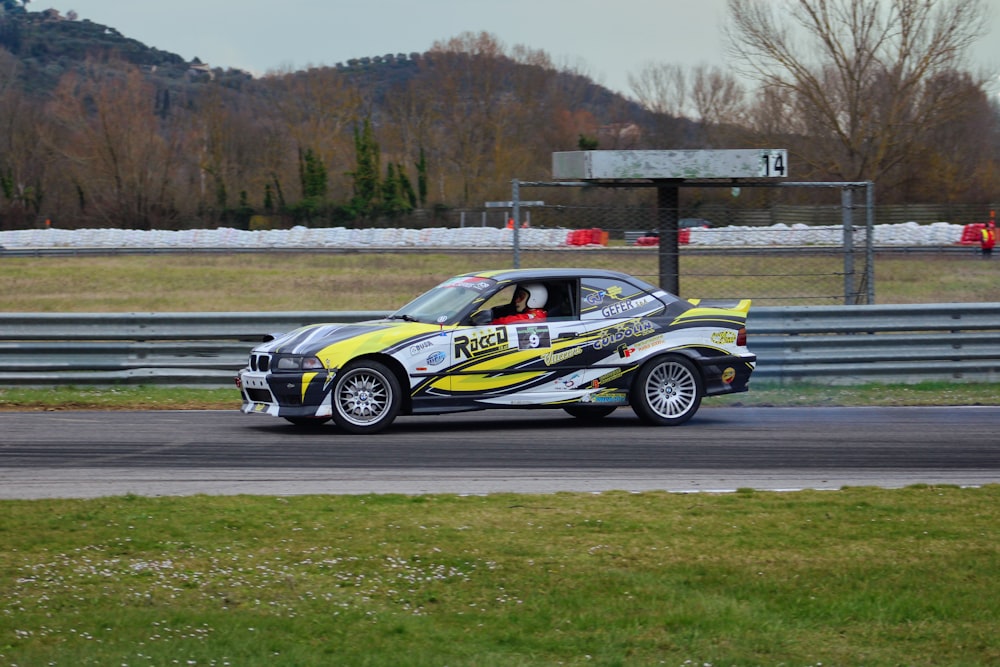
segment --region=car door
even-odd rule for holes
[[[552,390],[552,381],[575,354],[560,352],[571,347],[579,330],[579,322],[575,316],[575,281],[544,281],[549,290],[552,319],[523,321],[504,325],[487,325],[456,330],[453,335],[451,349],[451,390],[454,397],[510,405],[524,405],[544,403]],[[502,304],[505,297],[501,296],[495,302]]]

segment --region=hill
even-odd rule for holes
[[[0,45],[16,58],[19,65],[18,79],[29,92],[44,92],[52,89],[63,74],[72,70],[88,57],[115,57],[165,77],[180,77],[189,69],[188,64],[179,55],[148,47],[140,42],[126,37],[113,28],[86,20],[72,20],[51,9],[39,12],[28,12],[11,0],[5,0],[0,15]]]
[[[16,78],[25,92],[44,95],[52,90],[63,75],[78,68],[87,60],[120,60],[140,68],[160,87],[174,90],[188,88],[210,80],[248,92],[267,88],[269,76],[257,80],[258,86],[248,89],[244,85],[254,77],[239,69],[214,67],[197,59],[189,62],[177,54],[155,48],[121,34],[116,28],[76,17],[74,13],[64,16],[56,10],[28,11],[16,0],[0,0],[0,47],[10,53],[18,65]],[[375,115],[392,92],[404,89],[419,73],[421,67],[435,66],[428,54],[400,53],[355,58],[333,67],[365,92],[365,97],[374,104]],[[640,106],[581,75],[560,73],[561,85],[574,90],[584,109],[607,122],[638,122],[646,113]],[[438,61],[457,58],[456,54],[436,54]],[[538,66],[511,63],[511,67],[532,69]],[[306,76],[308,72],[292,72],[290,76]]]

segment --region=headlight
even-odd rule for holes
[[[320,360],[313,356],[283,355],[276,357],[274,364],[274,369],[279,371],[298,370],[322,370],[323,366]]]

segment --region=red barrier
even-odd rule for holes
[[[981,235],[981,230],[986,226],[985,223],[972,223],[964,226],[961,239],[958,243],[962,245],[977,245],[980,243]]]
[[[594,229],[575,230],[570,231],[567,235],[566,244],[575,246],[596,245],[602,245],[606,246],[608,242],[608,233],[598,228],[592,228]]]
[[[635,241],[635,245],[640,246],[653,246],[659,244],[659,237],[653,235],[641,236]],[[683,229],[678,230],[678,243],[682,245],[690,243],[691,231],[688,227]]]

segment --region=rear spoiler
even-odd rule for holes
[[[688,302],[701,308],[713,308],[735,310],[743,312],[745,316],[750,309],[751,299],[732,300],[718,299],[687,299]]]

